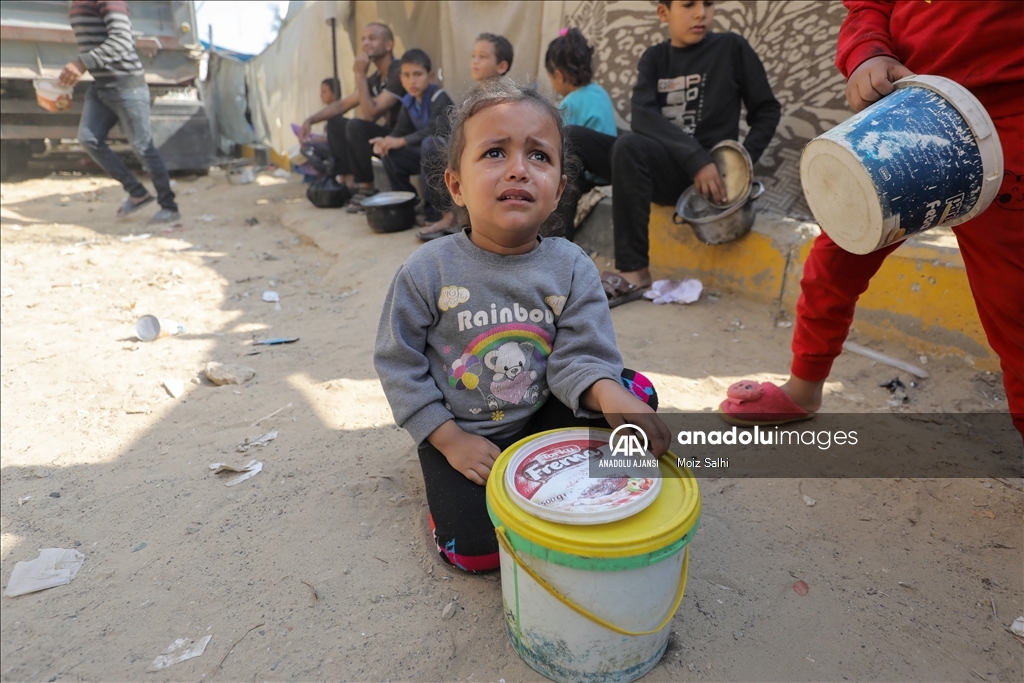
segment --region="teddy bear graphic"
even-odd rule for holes
[[[493,411],[505,405],[532,404],[539,398],[540,388],[534,383],[538,376],[537,372],[531,369],[534,347],[530,342],[507,342],[484,356],[483,362],[494,374],[489,387],[491,394],[485,397],[489,408]]]

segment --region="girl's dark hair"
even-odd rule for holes
[[[340,97],[341,92],[340,83],[338,79],[333,77],[329,77],[324,79],[320,84],[329,86],[332,92],[336,98]]]
[[[466,143],[465,127],[468,120],[485,109],[502,104],[523,102],[535,107],[554,121],[559,137],[558,160],[561,173],[569,178],[562,202],[572,188],[574,178],[577,174],[579,163],[575,156],[570,156],[561,113],[555,106],[535,90],[506,77],[501,77],[481,82],[466,97],[461,105],[453,106],[449,111],[449,134],[444,147],[435,158],[427,163],[427,179],[437,191],[440,197],[447,198],[449,206],[438,209],[454,211],[469,223],[465,209],[454,204],[444,180],[444,170],[449,169],[458,172]],[[546,236],[557,231],[557,217],[554,212],[540,232]]]
[[[400,65],[411,64],[415,64],[421,66],[429,73],[432,67],[430,58],[425,51],[417,48],[413,48],[405,51],[400,61]]]
[[[491,43],[495,50],[496,62],[499,64],[503,61],[507,62],[508,68],[506,72],[511,69],[514,53],[512,44],[505,36],[485,32],[477,35],[476,42],[485,41]]]
[[[581,87],[590,83],[593,77],[593,50],[580,30],[576,28],[570,28],[549,44],[545,58],[545,68],[552,75],[556,69],[561,70],[566,80],[573,86]]]

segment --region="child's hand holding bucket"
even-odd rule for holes
[[[879,56],[868,59],[855,69],[848,80],[845,93],[848,104],[856,112],[860,111],[881,98],[893,92],[893,82],[915,74],[894,58],[886,56]]]
[[[648,449],[654,456],[659,457],[668,451],[672,437],[668,427],[652,408],[634,396],[620,384],[612,380],[603,379],[596,382],[581,396],[580,403],[584,408],[602,413],[608,423],[613,429],[623,424],[633,424],[643,430],[648,440]]]

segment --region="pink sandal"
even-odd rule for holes
[[[727,391],[727,398],[719,406],[720,417],[728,423],[739,426],[771,426],[811,419],[815,415],[805,410],[798,405],[777,386],[769,382],[760,383],[750,380],[743,380],[730,386]]]

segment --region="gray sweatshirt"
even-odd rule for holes
[[[612,320],[596,267],[580,247],[562,238],[543,238],[531,253],[505,256],[479,249],[464,232],[421,245],[397,272],[384,302],[373,361],[397,424],[406,429],[418,444],[450,418],[465,432],[496,439],[513,436],[552,394],[582,417],[591,415],[579,405],[581,394],[601,378],[618,381],[624,366],[616,346]]]

